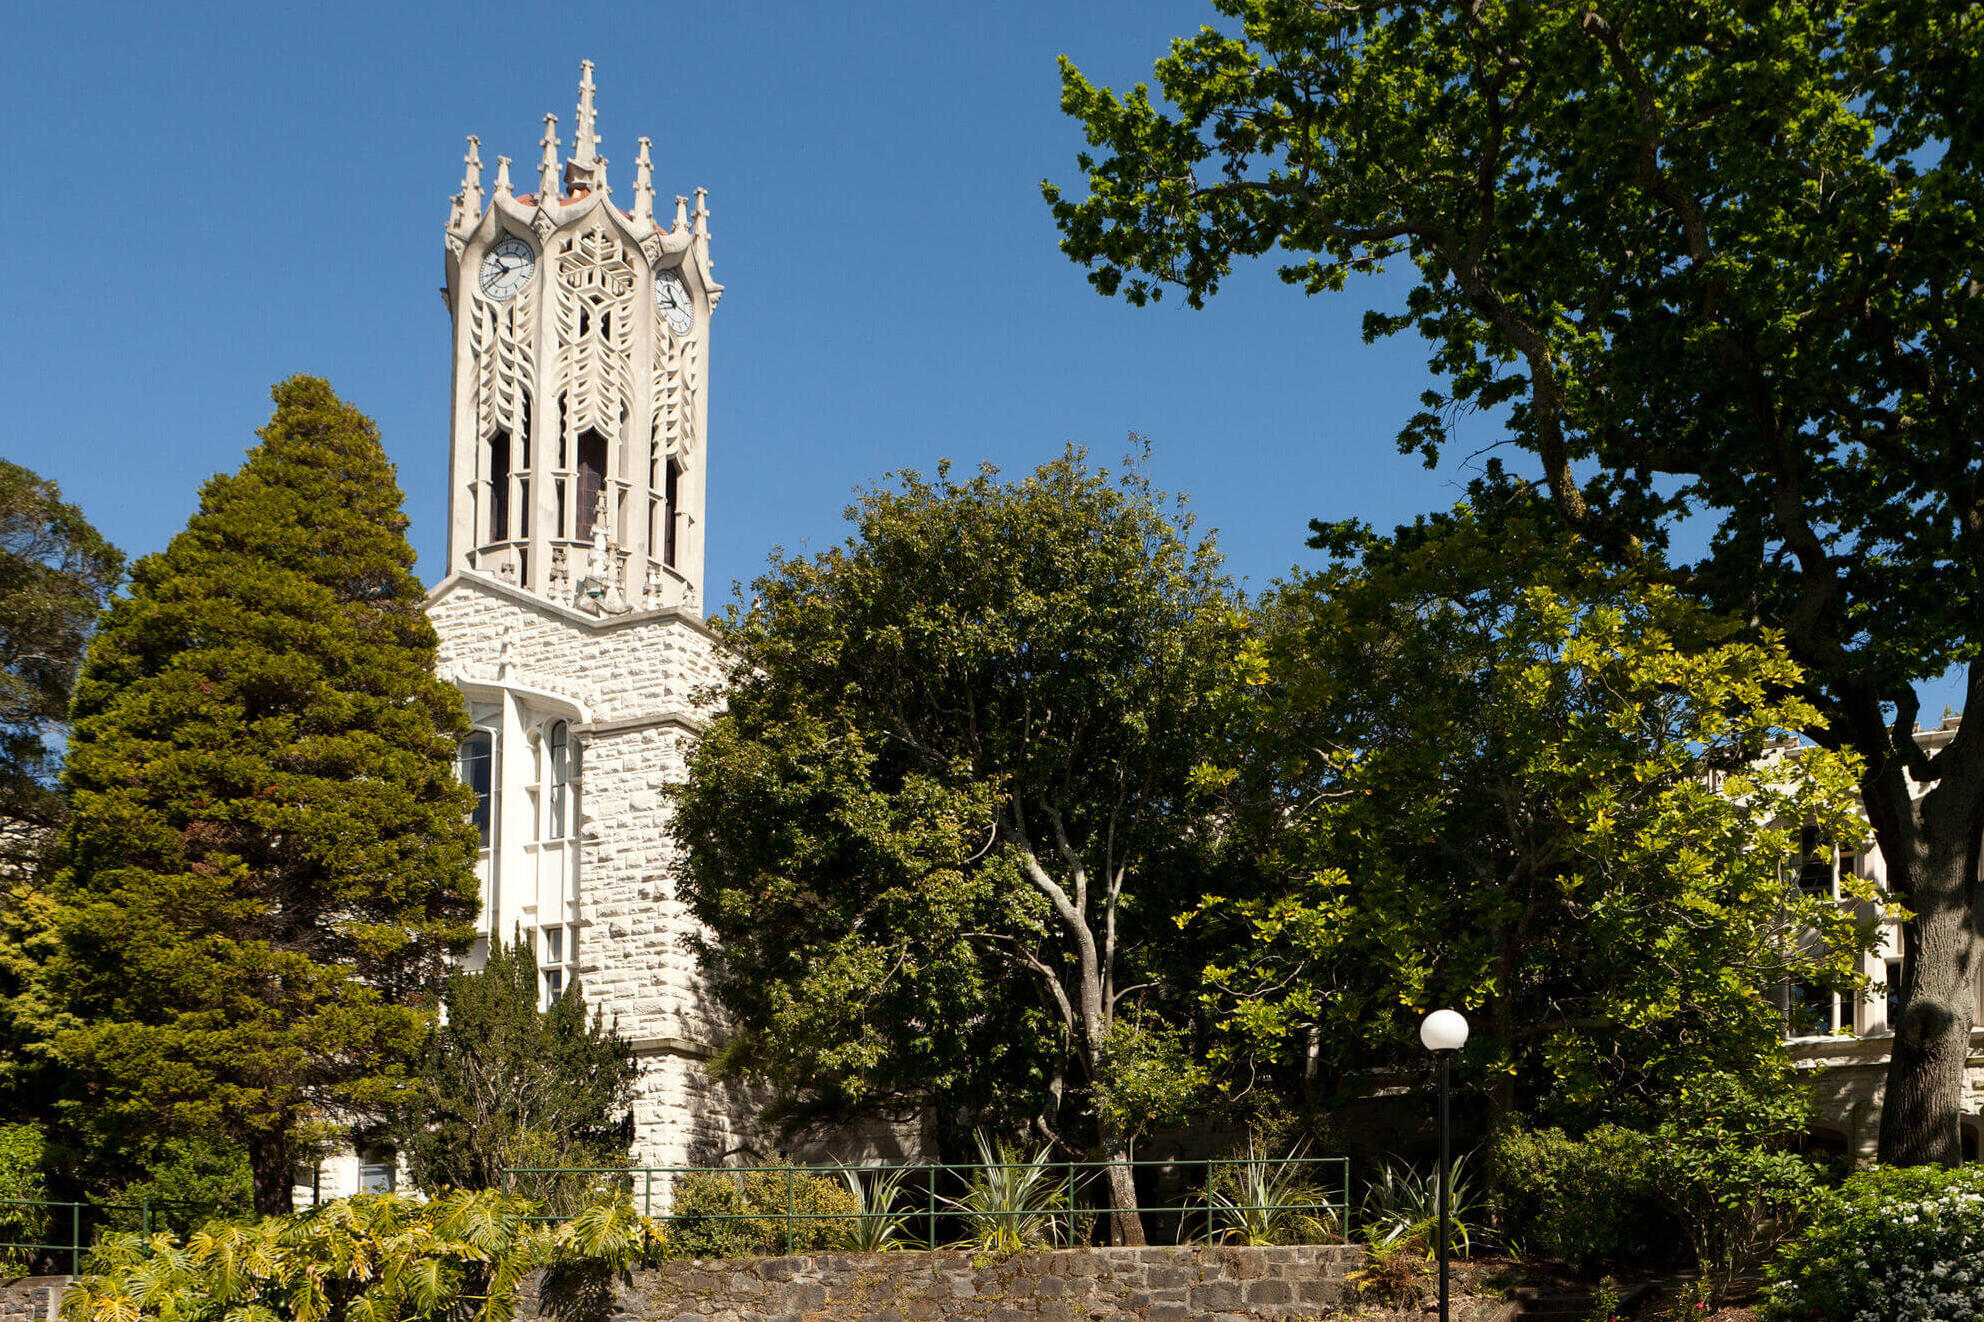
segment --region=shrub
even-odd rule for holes
[[[111,1230],[130,1231],[167,1229],[184,1234],[213,1219],[246,1216],[252,1211],[253,1181],[245,1149],[189,1139],[164,1142],[155,1158],[145,1163],[141,1177],[120,1189],[103,1207],[103,1224]]]
[[[1497,1181],[1492,1210],[1502,1236],[1529,1252],[1557,1258],[1588,1275],[1602,1264],[1667,1256],[1675,1246],[1671,1217],[1662,1215],[1647,1169],[1649,1141],[1645,1135],[1606,1124],[1577,1139],[1557,1129],[1511,1129],[1496,1137],[1488,1156]]]
[[[1368,1296],[1381,1303],[1403,1305],[1414,1303],[1418,1299],[1426,1274],[1427,1244],[1422,1238],[1404,1237],[1388,1242],[1370,1244],[1364,1266],[1346,1274],[1345,1280],[1361,1296]]]
[[[1341,1217],[1329,1191],[1309,1178],[1313,1168],[1303,1161],[1305,1148],[1299,1144],[1281,1161],[1256,1155],[1250,1140],[1245,1159],[1214,1165],[1206,1186],[1210,1236],[1213,1240],[1251,1245],[1338,1243],[1342,1238]]]
[[[669,1226],[671,1250],[682,1256],[702,1257],[768,1256],[844,1248],[852,1228],[863,1213],[862,1201],[838,1180],[782,1164],[744,1171],[703,1170],[686,1173],[675,1186]]]
[[[1648,1171],[1662,1199],[1675,1210],[1702,1272],[1718,1299],[1733,1279],[1761,1264],[1795,1230],[1821,1193],[1816,1167],[1786,1146],[1809,1119],[1809,1101],[1788,1089],[1716,1074],[1685,1083],[1649,1149]]]
[[[1361,1207],[1367,1244],[1388,1245],[1411,1240],[1431,1245],[1438,1232],[1439,1187],[1437,1162],[1422,1173],[1404,1162],[1388,1162],[1380,1167],[1376,1178],[1367,1186]],[[1454,1159],[1450,1169],[1448,1196],[1449,1244],[1462,1258],[1471,1255],[1473,1238],[1483,1230],[1479,1220],[1480,1197],[1468,1170],[1466,1154]]]
[[[980,1160],[964,1195],[944,1201],[949,1209],[963,1215],[967,1226],[966,1246],[982,1252],[1008,1254],[1030,1249],[1077,1242],[1079,1232],[1067,1185],[1050,1166],[1046,1146],[1029,1159],[1018,1147],[992,1142],[983,1132],[975,1136]]]
[[[31,1124],[0,1125],[0,1243],[46,1243],[52,1227],[44,1169],[45,1145],[41,1131]],[[33,1254],[26,1250],[0,1248],[0,1278],[25,1270]]]
[[[1771,1266],[1762,1316],[1769,1322],[1852,1322],[1904,1318],[1919,1322],[1971,1322],[1984,1312],[1984,1168],[1916,1167],[1862,1171],[1821,1199],[1806,1230],[1784,1246]]]

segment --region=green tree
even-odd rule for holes
[[[1816,724],[1785,653],[1658,584],[1595,569],[1574,539],[1540,534],[1535,518],[1484,526],[1466,507],[1383,540],[1349,528],[1337,531],[1343,561],[1283,586],[1261,605],[1267,680],[1259,695],[1257,747],[1234,786],[1262,872],[1238,896],[1208,901],[1201,914],[1222,927],[1225,956],[1205,975],[1239,1053],[1321,1075],[1420,1060],[1415,1025],[1432,1008],[1457,1007],[1475,1019],[1468,1074],[1489,1081],[1491,1133],[1520,1109],[1580,1128],[1605,1120],[1654,1125],[1683,1080],[1727,1073],[1766,1083],[1788,1072],[1778,987],[1814,983],[1852,996],[1865,989],[1857,964],[1876,936],[1853,908],[1801,892],[1783,865],[1809,822],[1828,840],[1853,827],[1854,759],[1821,748],[1785,749],[1786,732]]]
[[[432,675],[435,637],[424,616],[396,480],[371,423],[315,378],[295,377],[274,387],[275,413],[240,471],[210,479],[186,531],[134,568],[130,592],[106,611],[78,681],[65,782],[74,802],[54,897],[60,944],[42,971],[66,1018],[51,1049],[76,1082],[65,1113],[102,1150],[130,1152],[172,1136],[213,1136],[248,1148],[260,1212],[289,1208],[296,1150],[307,1123],[380,1111],[400,1093],[431,1013],[446,957],[468,943],[477,900],[469,795],[452,773],[455,742],[467,726],[459,695]]]
[[[423,1056],[419,1081],[399,1119],[400,1149],[408,1156],[415,1180],[423,1190],[506,1188],[569,1210],[593,1182],[540,1176],[506,1180],[509,1168],[621,1168],[629,1163],[629,1111],[639,1071],[631,1047],[596,1011],[588,1018],[578,982],[542,1010],[538,969],[528,940],[495,947],[479,972],[451,971],[442,989],[447,1021],[434,1029]]]
[[[1001,1122],[1017,1117],[1065,1141],[1077,1122],[1112,1160],[1128,1156],[1131,1135],[1113,1122],[1096,1127],[1093,1091],[1105,1079],[1112,1027],[1131,1002],[1157,1017],[1187,996],[1167,919],[1191,895],[1213,826],[1195,799],[1193,769],[1216,743],[1240,618],[1209,543],[1197,543],[1142,481],[1089,470],[1074,452],[1018,482],[901,475],[896,488],[865,493],[848,543],[809,560],[775,556],[750,608],[722,628],[735,659],[727,707],[695,752],[675,820],[688,860],[680,891],[715,937],[703,952],[740,1027],[735,1061],[794,1089],[867,1106],[935,1104],[947,1118]],[[1111,1166],[1114,1206],[1134,1207],[1129,1167]],[[1118,1213],[1118,1237],[1140,1243],[1137,1218]]]
[[[18,465],[0,459],[0,872],[18,873],[33,862],[41,834],[58,819],[60,797],[55,785],[55,755],[49,740],[66,722],[73,683],[91,626],[122,575],[123,558],[60,493],[55,484]]]
[[[64,802],[57,787],[55,739],[66,723],[72,687],[91,625],[121,577],[124,559],[59,492],[55,484],[15,464],[0,459],[0,1114],[37,1114],[49,1085],[27,1049],[44,1028],[44,1009],[30,993],[34,969],[45,951],[47,900],[40,875]]]
[[[1816,716],[1806,733],[1863,756],[1861,794],[1894,889],[1910,908],[1900,1016],[1886,1087],[1880,1151],[1887,1162],[1954,1161],[1974,999],[1976,862],[1984,842],[1984,722],[1969,723],[1932,756],[1916,743],[1917,684],[1955,667],[1970,694],[1984,689],[1984,495],[1984,299],[1978,298],[1984,127],[1966,90],[1984,81],[1984,10],[1912,0],[1699,4],[1673,0],[1384,0],[1358,5],[1297,0],[1215,0],[1232,28],[1178,40],[1155,68],[1164,107],[1143,86],[1119,97],[1064,64],[1062,101],[1100,152],[1081,157],[1088,193],[1076,200],[1047,187],[1066,250],[1101,291],[1144,303],[1175,285],[1194,306],[1216,291],[1237,260],[1276,253],[1285,280],[1312,293],[1342,289],[1351,275],[1409,262],[1414,278],[1402,306],[1367,313],[1368,336],[1419,331],[1445,384],[1400,433],[1401,447],[1435,458],[1455,412],[1490,409],[1530,454],[1560,518],[1620,562],[1632,562],[1692,518],[1708,547],[1672,576],[1691,597],[1781,630]]]

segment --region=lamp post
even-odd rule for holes
[[[1422,1043],[1439,1060],[1439,1127],[1440,1149],[1438,1180],[1438,1246],[1439,1294],[1438,1315],[1441,1322],[1449,1322],[1450,1119],[1449,1112],[1449,1065],[1451,1057],[1467,1040],[1469,1027],[1464,1017],[1456,1011],[1442,1009],[1429,1014],[1422,1023],[1420,1033]]]

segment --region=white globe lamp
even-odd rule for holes
[[[1429,1050],[1437,1052],[1458,1050],[1465,1045],[1469,1034],[1469,1025],[1461,1014],[1453,1010],[1443,1009],[1429,1014],[1421,1024],[1420,1035],[1423,1045]]]

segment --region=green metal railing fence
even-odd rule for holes
[[[29,1228],[39,1225],[47,1232],[38,1237],[0,1238],[0,1255],[21,1254],[30,1266],[66,1264],[71,1275],[77,1274],[83,1258],[106,1230],[119,1228],[115,1223],[133,1219],[124,1214],[135,1213],[135,1228],[144,1236],[167,1226],[184,1233],[216,1210],[206,1204],[181,1200],[143,1198],[133,1201],[99,1203],[75,1201],[0,1199],[0,1236],[9,1235],[8,1227]],[[174,1215],[191,1209],[193,1216]]]
[[[642,1215],[660,1219],[672,1232],[697,1223],[750,1222],[782,1228],[785,1252],[792,1253],[812,1226],[868,1222],[881,1216],[918,1234],[901,1236],[899,1245],[940,1248],[972,1241],[972,1231],[1015,1226],[1028,1217],[1052,1220],[1057,1246],[1075,1246],[1106,1235],[1113,1214],[1136,1214],[1149,1244],[1182,1244],[1235,1237],[1246,1218],[1271,1232],[1312,1233],[1317,1240],[1341,1238],[1350,1223],[1351,1184],[1347,1157],[1294,1157],[1173,1160],[925,1163],[874,1165],[774,1165],[621,1167],[515,1167],[504,1171],[504,1189],[536,1199],[544,1209],[535,1220],[561,1223],[593,1196],[610,1192],[630,1194]],[[743,1188],[752,1176],[767,1177],[782,1200],[737,1211],[678,1210],[677,1195],[694,1179],[726,1178]],[[1028,1206],[990,1208],[970,1205],[970,1193],[993,1171],[1040,1173],[1039,1196]],[[898,1190],[888,1206],[829,1212],[808,1206],[818,1189],[801,1181],[826,1181],[842,1189],[851,1174],[867,1190],[883,1187]],[[1136,1207],[1110,1207],[1108,1174],[1115,1167],[1129,1167],[1137,1190]]]

